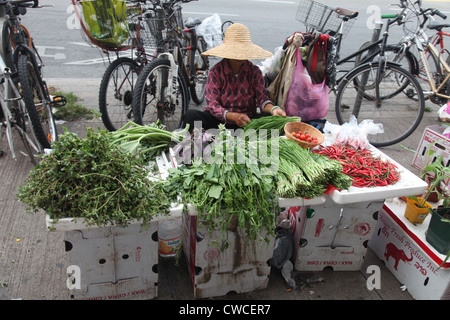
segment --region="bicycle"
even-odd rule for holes
[[[144,1],[128,1],[114,0],[109,2],[101,1],[95,1],[87,2],[79,0],[72,0],[72,4],[81,26],[86,42],[100,49],[102,53],[106,55],[109,63],[102,77],[99,89],[99,108],[103,124],[110,131],[118,130],[133,119],[132,110],[132,97],[137,76],[145,65],[156,57],[156,45],[155,41],[143,23],[147,6]],[[97,22],[103,23],[108,20],[113,21],[110,25],[115,23],[124,26],[121,37],[116,38],[106,23],[101,27],[97,26]],[[96,21],[89,20],[91,16],[96,16]]]
[[[369,142],[376,147],[382,147],[394,144],[406,138],[417,128],[423,115],[424,109],[424,97],[420,85],[411,72],[400,67],[397,63],[388,61],[386,54],[394,48],[387,45],[389,34],[389,28],[396,23],[400,25],[404,23],[405,19],[406,6],[402,5],[402,11],[396,15],[385,15],[381,17],[388,20],[382,38],[380,38],[381,30],[381,23],[374,30],[371,42],[348,56],[332,61],[336,66],[332,75],[335,79],[330,85],[330,90],[336,92],[335,111],[338,122],[342,124],[350,121],[350,117],[354,116],[361,122],[366,119],[383,125],[384,133],[369,136]],[[332,8],[315,2],[311,0],[303,0],[310,4],[311,11],[302,14],[306,19],[300,19],[310,28],[309,33],[318,30],[329,33],[336,42],[336,49],[339,54],[342,41],[344,37],[347,23],[358,16],[358,12],[340,8]],[[340,70],[336,68],[348,62],[355,62],[350,70]],[[413,92],[419,98],[413,102],[403,94],[405,92]],[[390,108],[391,112],[390,116],[384,117],[385,110]],[[313,13],[314,8],[322,11]],[[344,74],[337,78],[339,72]],[[300,11],[300,6],[297,19]]]
[[[422,9],[421,2],[420,0],[418,2],[420,12],[424,18],[422,23],[418,27],[413,36],[412,41],[416,46],[419,52],[420,59],[425,69],[426,78],[431,90],[424,93],[429,95],[431,101],[436,104],[445,104],[450,98],[450,56],[445,57],[435,46],[429,39],[424,30],[424,26],[428,20],[429,16],[438,15],[444,18],[445,16],[437,10],[432,8]],[[432,60],[436,68],[432,71],[426,55],[426,53],[431,54]]]
[[[43,152],[30,126],[29,116],[24,102],[14,82],[11,77],[11,72],[2,57],[0,55],[0,99],[2,120],[1,125],[2,132],[5,131],[6,136],[13,159],[17,161],[16,151],[14,145],[13,132],[13,128],[15,128],[20,138],[24,144],[26,152],[33,164],[37,163],[33,154]]]
[[[55,122],[53,116],[52,107],[65,105],[65,98],[61,96],[57,97],[50,96],[46,83],[42,78],[41,69],[42,62],[27,29],[19,21],[19,15],[25,15],[27,8],[38,8],[40,3],[36,0],[26,1],[1,0],[0,5],[0,55],[2,59],[0,64],[2,81],[1,86],[1,95],[3,121],[2,125],[5,129],[10,149],[14,158],[16,158],[12,135],[12,127],[16,128],[33,163],[35,163],[34,153],[41,153],[46,148],[51,148],[51,144],[58,139]]]
[[[127,2],[126,7],[117,0],[115,7],[121,8],[113,19],[127,26],[128,37],[120,42],[103,41],[96,35],[92,35],[87,26],[88,22],[85,20],[82,6],[83,2],[79,0],[72,0],[77,15],[88,42],[98,47],[107,55],[109,64],[102,78],[99,93],[99,107],[105,127],[110,131],[114,131],[124,126],[131,120],[136,120],[133,114],[133,94],[138,76],[147,64],[155,60],[161,52],[165,50],[166,43],[164,26],[165,22],[162,18],[157,21],[158,7],[158,1],[133,0]],[[186,29],[182,28],[183,24],[180,10],[178,17],[179,21],[174,21],[177,27],[176,31],[183,41],[182,54],[185,60],[185,65],[191,66],[189,52],[199,52],[192,46],[199,42],[203,51],[207,45],[202,37],[195,34],[195,27],[200,24],[202,20],[196,19],[186,24]],[[207,74],[202,74],[198,71],[202,61],[196,53],[196,58],[193,62],[194,67],[189,68],[190,73],[184,72],[183,76],[187,79],[184,85],[189,86],[186,105],[191,98],[197,104],[202,103],[204,95],[204,84]],[[98,19],[108,19],[111,11],[102,15],[100,11]],[[109,53],[115,53],[116,59],[112,61]],[[124,52],[130,54],[127,56],[119,56]]]
[[[424,95],[420,85],[415,76],[395,63],[386,59],[384,50],[386,46],[390,24],[387,23],[382,39],[379,57],[377,62],[370,62],[357,66],[353,70],[346,74],[338,86],[335,104],[335,111],[339,124],[349,122],[351,116],[355,116],[360,124],[364,120],[372,121],[383,125],[383,133],[368,136],[370,143],[376,147],[383,147],[395,144],[403,140],[413,133],[420,123],[424,112]],[[403,92],[414,92],[417,98],[415,101],[410,99]]]
[[[450,37],[450,33],[442,31],[443,28],[450,28],[450,23],[435,23],[431,22],[427,27],[432,30],[436,30],[436,33],[432,37],[430,41],[433,46],[435,47],[439,46],[439,53],[447,57],[448,58],[444,58],[448,65],[450,65],[450,54],[449,50],[445,48],[444,37]],[[425,76],[426,74],[425,70],[422,66],[420,69],[419,77],[424,80],[426,80]],[[427,61],[430,61],[431,53],[426,48],[425,51]],[[422,65],[422,60],[419,60],[419,65]]]
[[[414,57],[415,70],[414,72],[415,76],[427,83],[431,90],[423,93],[434,103],[439,105],[444,104],[450,99],[450,83],[448,77],[449,69],[445,67],[450,65],[450,56],[448,50],[444,47],[443,38],[445,34],[442,30],[442,28],[449,25],[437,23],[428,25],[428,29],[439,31],[433,36],[431,42],[424,29],[427,22],[431,17],[437,15],[444,19],[447,17],[436,9],[430,8],[423,10],[421,1],[417,1],[418,9],[409,1],[410,5],[415,12],[419,21],[418,27],[411,34],[404,37],[401,42],[397,45],[398,49],[395,59],[400,61],[411,51],[410,49],[415,45],[419,53],[419,58]],[[412,90],[406,93],[411,99],[415,99],[415,94]],[[439,44],[440,50],[436,48],[435,44]],[[422,17],[421,22],[419,17]]]
[[[331,90],[335,91],[343,77],[336,77],[339,73],[344,75],[358,65],[373,61],[376,57],[380,55],[380,46],[383,40],[380,36],[383,23],[376,23],[372,36],[372,39],[363,44],[358,50],[341,58],[340,54],[342,42],[350,30],[360,12],[338,7],[333,8],[312,0],[302,0],[297,10],[296,19],[305,25],[308,34],[322,33],[330,35],[338,53],[336,61],[332,61],[335,65],[332,69],[335,71],[327,76],[331,78],[330,85]],[[381,16],[382,19],[389,20],[389,27],[395,24],[400,25],[405,23],[406,12],[407,8],[403,5],[401,13],[395,15],[387,14]],[[400,49],[397,45],[386,45],[384,49],[385,54],[392,56],[392,52],[395,52],[394,58]],[[414,73],[414,55],[410,52],[406,52],[404,56],[408,62],[411,61],[409,71]],[[348,62],[351,69],[343,69]],[[396,62],[393,57],[392,61]]]
[[[444,37],[450,37],[450,33],[445,32],[441,29],[446,28],[450,28],[450,24],[436,23],[432,22],[426,27],[432,30],[436,30],[436,33],[432,37],[430,41],[432,45],[436,47],[439,46],[439,51],[440,55],[447,56],[444,59],[449,66],[450,64],[450,54],[449,50],[445,48]],[[425,69],[422,63],[421,58],[418,63],[421,66],[419,70],[421,72],[417,75],[423,80],[427,80],[426,75]],[[427,47],[425,51],[427,61],[429,61],[432,56]]]
[[[209,71],[209,58],[201,55],[206,49],[206,42],[196,34],[195,25],[184,28],[181,7],[177,2],[186,3],[192,0],[174,0],[170,1],[152,0],[153,8],[153,14],[151,18],[145,20],[158,44],[158,57],[145,66],[139,75],[133,95],[133,111],[134,121],[139,124],[153,123],[159,120],[169,130],[173,130],[183,126],[182,118],[188,107],[189,99],[189,93],[198,105],[203,101],[206,81]]]

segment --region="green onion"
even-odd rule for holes
[[[244,128],[244,133],[250,129],[258,130],[265,129],[267,130],[267,139],[271,138],[271,130],[278,130],[279,136],[283,135],[284,131],[284,127],[286,123],[291,122],[297,122],[301,121],[301,117],[285,117],[276,115],[274,116],[264,116],[260,118],[252,119]]]

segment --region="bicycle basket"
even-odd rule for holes
[[[126,1],[122,0],[72,0],[78,20],[79,19],[81,27],[88,39],[87,42],[100,47],[106,50],[113,51],[125,50],[134,46],[134,43],[139,34],[140,24],[139,17],[142,11],[140,5],[135,5],[127,6]]]
[[[303,23],[306,27],[315,30],[308,30],[309,32],[313,31],[317,31],[326,34],[330,34],[334,35],[338,30],[342,21],[342,16],[335,12],[334,9],[328,6],[312,0],[300,0],[296,15],[296,20]],[[345,23],[343,33],[344,37],[349,31],[354,23],[355,19],[351,19]]]
[[[179,5],[174,7],[165,9],[161,8],[155,8],[152,13],[147,13],[145,17],[145,21],[152,35],[158,42],[166,38],[167,33],[175,32],[179,34],[184,28],[184,24],[182,14],[182,9]]]

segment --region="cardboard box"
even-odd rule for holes
[[[300,211],[301,218],[304,222],[300,226],[303,230],[300,240],[297,240],[295,245],[296,249],[294,258],[295,262],[295,269],[299,271],[320,271],[326,268],[330,268],[336,271],[351,271],[360,270],[367,248],[367,244],[374,230],[378,213],[382,206],[383,201],[372,201],[342,205],[337,204],[328,198],[323,206],[312,206],[314,213],[307,214],[307,210]],[[299,239],[297,234],[293,239]]]
[[[74,286],[69,291],[73,299],[117,300],[132,299],[151,299],[157,296],[157,287],[158,279],[157,268],[158,260],[157,221],[143,226],[139,224],[133,224],[124,228],[118,227],[110,227],[64,231],[67,266],[75,266],[79,268],[79,278],[75,278],[75,281],[79,280],[78,287]]]
[[[412,165],[418,169],[424,170],[427,164],[427,157],[426,153],[430,151],[430,150],[435,151],[435,154],[428,159],[429,161],[428,163],[435,161],[436,157],[443,154],[444,162],[444,166],[449,166],[450,162],[450,139],[442,135],[443,131],[445,130],[446,126],[433,125],[426,127],[419,144],[417,150],[416,154],[413,160]],[[447,183],[449,182],[447,179]]]
[[[267,287],[271,268],[268,264],[268,260],[272,257],[275,241],[275,236],[268,243],[257,240],[249,240],[244,231],[239,228],[233,231],[228,231],[226,235],[219,230],[214,230],[210,233],[198,218],[195,209],[191,207],[189,211],[183,214],[183,250],[186,258],[193,289],[194,298],[206,298],[226,295],[231,292],[236,293],[249,292]],[[228,248],[221,250],[220,246],[224,238],[228,238]],[[217,245],[213,244],[212,240],[217,240]]]
[[[405,285],[410,294],[416,299],[421,300],[425,300],[450,299],[450,261],[445,264],[439,271],[438,267],[443,263],[445,256],[439,253],[431,246],[426,242],[425,235],[431,216],[430,214],[422,224],[413,225],[404,217],[405,203],[398,199],[394,199],[389,201],[386,201],[380,213],[376,227],[371,240],[369,242],[369,246],[380,259],[384,262],[386,266],[400,282]],[[383,279],[381,279],[381,287],[383,284]]]

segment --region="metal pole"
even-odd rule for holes
[[[358,86],[357,95],[352,113],[357,119],[360,109],[363,98],[363,93],[365,90],[369,74],[365,72],[362,76],[360,84]],[[377,21],[379,22],[376,22],[374,30],[372,36],[372,43],[376,42],[379,38],[381,33],[381,31],[383,24],[381,21]],[[370,55],[374,53],[376,49],[376,47],[374,47],[369,50],[368,55]]]

